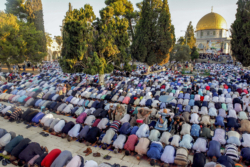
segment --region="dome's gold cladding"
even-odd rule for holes
[[[196,27],[196,31],[202,30],[217,29],[227,29],[227,23],[225,19],[220,15],[216,13],[211,12],[211,13],[208,14],[202,17],[199,21]]]

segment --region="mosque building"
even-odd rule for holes
[[[201,53],[212,53],[219,54],[223,53],[227,54],[231,54],[231,38],[228,37],[228,29],[226,20],[220,15],[216,13],[214,13],[212,8],[211,14],[209,13],[202,17],[199,21],[196,27],[196,46],[198,49],[200,54]]]

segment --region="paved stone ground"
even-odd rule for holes
[[[42,132],[42,128],[38,127],[32,127],[27,130],[26,125],[22,123],[18,124],[9,122],[2,117],[0,117],[0,127],[5,129],[8,131],[12,131],[16,133],[17,135],[19,134],[24,136],[24,138],[30,138],[33,142],[37,142],[41,145],[43,146],[47,146],[48,150],[50,151],[56,148],[58,148],[62,150],[67,150],[71,151],[73,156],[78,155],[84,156],[84,160],[93,160],[97,162],[99,164],[103,162],[107,162],[111,164],[117,163],[121,165],[121,166],[134,167],[148,167],[150,166],[149,162],[143,159],[139,161],[133,156],[125,156],[124,150],[122,153],[114,154],[113,151],[105,150],[100,149],[102,148],[96,147],[91,147],[93,153],[97,152],[101,153],[101,157],[96,158],[91,154],[85,158],[85,154],[83,152],[87,147],[85,144],[74,141],[68,142],[67,139],[63,139],[59,137],[51,135],[47,137],[43,137],[38,133]],[[54,114],[54,117],[59,118],[63,118],[68,121],[74,121],[75,123],[75,119],[73,118],[68,117]],[[109,160],[104,160],[103,157],[105,155],[109,155],[113,157]],[[8,165],[8,167],[12,167],[15,165]],[[25,108],[25,107],[20,106],[20,108],[26,109]],[[3,165],[0,161],[0,167]],[[4,103],[8,106],[10,104]]]

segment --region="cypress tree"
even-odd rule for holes
[[[167,63],[170,56],[170,53],[173,48],[174,39],[173,30],[175,30],[171,28],[171,18],[170,14],[167,0],[162,1],[160,0],[144,0],[143,2],[139,21],[136,27],[135,36],[131,47],[133,56],[135,58],[141,62],[143,62],[150,66],[157,63]]]
[[[17,16],[18,19],[22,20],[27,18],[27,16],[25,12],[25,0],[6,0],[6,4],[5,2],[6,7],[5,11],[6,13],[10,13],[16,16]]]
[[[89,5],[85,5],[84,8],[80,8],[80,10],[75,9],[71,11],[68,11],[64,20],[63,33],[62,59],[60,62],[62,67],[64,71],[69,72],[75,72],[76,70],[80,70],[77,72],[82,72],[82,69],[76,69],[75,66],[77,63],[83,65],[84,67],[86,69],[90,68],[87,63],[86,63],[89,59],[93,54],[94,44],[93,32],[93,28],[91,25],[95,17],[92,7]],[[82,64],[82,62],[86,62],[84,64]]]
[[[242,63],[243,66],[249,66],[250,64],[250,18],[250,14],[249,12],[250,8],[250,4],[249,0],[238,0],[237,4],[238,6],[236,15],[236,19],[232,25],[231,26],[231,32],[232,36],[231,45],[231,49],[233,53],[233,58],[234,56],[236,60]]]
[[[46,47],[46,40],[44,28],[43,11],[42,3],[41,0],[27,0],[25,4],[25,8],[27,15],[27,21],[30,23],[34,23],[35,26],[37,30],[42,32],[43,34],[40,41],[40,45],[42,46],[42,52],[46,52],[47,48]]]
[[[187,38],[187,44],[190,48],[191,50],[194,46],[195,48],[196,38],[194,36],[194,30],[191,20],[187,28],[185,36],[185,41]]]
[[[174,25],[171,25],[171,32],[173,36],[173,47],[174,47],[176,42],[175,29]]]

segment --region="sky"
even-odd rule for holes
[[[180,36],[184,36],[185,32],[180,32],[183,30],[185,31],[190,21],[191,21],[195,29],[196,25],[201,18],[208,13],[210,13],[213,5],[213,12],[217,13],[224,17],[227,22],[228,28],[229,29],[231,25],[234,21],[237,8],[236,4],[237,0],[168,0],[171,16],[172,23],[175,27],[175,32],[177,40]],[[99,17],[99,10],[105,7],[105,0],[42,0],[43,6],[44,21],[45,31],[49,33],[54,37],[56,35],[61,35],[60,26],[62,25],[62,21],[68,9],[68,4],[70,1],[74,9],[78,9],[82,7],[87,3],[92,6],[97,17]],[[0,0],[0,10],[5,10],[5,6],[6,0]],[[135,4],[143,0],[130,0],[134,5],[135,9],[136,8]]]

